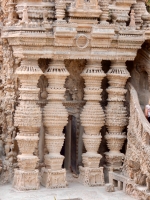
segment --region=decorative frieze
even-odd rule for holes
[[[23,17],[23,12],[24,6],[27,6],[29,19],[32,21],[38,21],[35,19],[40,19],[40,21],[43,17],[43,14],[46,10],[47,12],[47,18],[49,19],[53,19],[54,17],[54,2],[48,2],[42,3],[42,4],[38,2],[34,3],[34,1],[26,1],[26,3],[25,3],[21,1],[19,1],[16,6],[16,11],[20,19],[24,18]]]
[[[129,19],[129,14],[131,5],[134,3],[136,3],[136,1],[134,0],[116,0],[118,1],[113,1],[114,3],[109,5],[110,14],[112,18],[114,24],[115,23],[119,28],[122,27],[126,27],[126,23]]]
[[[90,1],[79,0],[75,0],[68,9],[67,11],[68,11],[69,18],[69,22],[76,23],[78,24],[78,27],[80,31],[83,30],[88,30],[90,24],[97,24],[99,18],[102,13],[102,11],[99,5],[98,4],[98,0]],[[88,16],[87,14],[88,11]]]

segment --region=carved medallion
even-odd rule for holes
[[[76,44],[78,48],[82,49],[86,48],[89,44],[89,38],[84,34],[79,34],[76,39]]]

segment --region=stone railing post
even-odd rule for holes
[[[125,61],[112,61],[111,69],[108,71],[107,76],[110,85],[107,90],[108,94],[108,104],[106,108],[106,125],[108,132],[105,136],[106,142],[107,140],[107,145],[110,151],[105,153],[106,160],[107,164],[106,166],[108,169],[112,168],[118,170],[116,169],[120,169],[121,166],[124,158],[124,154],[120,152],[124,143],[124,141],[126,137],[125,133],[122,132],[127,125],[128,123],[127,111],[125,106],[124,103],[125,99],[125,95],[127,91],[128,90],[124,89],[126,82],[130,75],[126,68]]]
[[[79,168],[80,172],[80,176],[79,178],[81,182],[85,185],[94,186],[103,185],[104,183],[103,167],[99,167],[100,160],[102,156],[101,155],[97,153],[101,142],[101,136],[100,131],[105,122],[104,120],[105,118],[103,110],[99,102],[101,100],[101,96],[100,95],[102,91],[101,86],[102,79],[105,77],[105,73],[102,71],[101,62],[93,61],[89,60],[91,61],[88,61],[86,67],[82,73],[81,74],[85,81],[85,86],[84,93],[85,91],[84,100],[86,100],[87,101],[80,116],[81,119],[81,123],[84,128],[85,133],[83,135],[83,140],[85,147],[87,151],[85,154],[82,154],[82,160],[84,167],[80,166]]]
[[[48,69],[46,70],[45,75],[46,76],[48,80],[48,84],[49,84],[47,89],[48,95],[48,103],[45,107],[44,109],[43,120],[44,125],[46,129],[45,138],[45,143],[48,150],[49,154],[48,154],[44,156],[44,161],[46,166],[47,167],[42,169],[42,176],[41,183],[48,188],[54,188],[65,187],[66,185],[66,170],[62,169],[62,165],[64,158],[64,156],[60,155],[60,152],[63,145],[64,141],[65,138],[63,133],[62,132],[65,125],[67,124],[68,114],[65,108],[62,103],[64,99],[65,90],[64,86],[65,80],[66,78],[69,74],[65,67],[64,62],[65,61],[61,61],[53,60],[49,65]]]
[[[35,103],[38,99],[38,93],[40,89],[37,86],[38,80],[42,72],[38,65],[38,60],[26,59],[21,62],[21,66],[17,69],[15,73],[18,77],[20,79],[21,85],[19,89],[20,93],[20,101],[19,105],[16,110],[14,119],[15,123],[19,130],[19,132],[16,137],[17,142],[18,144],[19,150],[21,154],[17,156],[19,168],[15,170],[14,176],[14,180],[13,184],[16,189],[20,190],[39,189],[39,172],[36,168],[37,160],[38,162],[38,157],[33,155],[39,139],[38,134],[41,123],[41,112],[39,106]]]

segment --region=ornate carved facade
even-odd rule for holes
[[[106,186],[107,191],[113,191],[117,183],[119,188],[134,196],[143,195],[146,200],[150,199],[147,191],[150,191],[149,146],[150,125],[144,118],[142,110],[144,103],[142,94],[136,95],[135,89],[140,91],[141,83],[145,81],[146,101],[148,101],[150,85],[150,69],[149,65],[150,45],[150,15],[146,10],[145,0],[40,0],[36,1],[30,0],[10,0],[1,2],[0,19],[1,34],[0,47],[0,175],[0,183],[12,182],[13,187],[19,190],[39,189],[40,184],[48,188],[60,188],[67,187],[66,172],[70,171],[77,177],[82,184],[90,186],[101,186],[108,182]],[[142,74],[146,73],[147,82],[142,78]],[[144,185],[143,191],[139,190],[138,185]],[[126,82],[130,82],[130,86],[126,87]]]

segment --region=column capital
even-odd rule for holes
[[[88,60],[87,64],[85,68],[81,74],[82,77],[84,78],[86,87],[84,90],[85,93],[84,100],[93,100],[91,101],[101,100],[101,96],[100,95],[102,91],[101,86],[101,85],[103,78],[107,75],[103,72],[102,67],[101,62],[100,62],[93,60]]]
[[[38,59],[22,59],[20,66],[20,67],[17,68],[15,74],[20,75],[33,75],[31,74],[35,75],[39,75],[39,76],[43,74],[42,70],[40,69],[38,63]],[[33,80],[33,77],[32,78]]]
[[[37,87],[37,83],[39,78],[43,73],[39,66],[38,65],[38,60],[32,59],[23,59],[21,62],[20,67],[17,68],[15,73],[18,77],[19,78],[21,83],[21,87],[19,88],[20,94],[20,99],[25,100],[38,100],[38,95],[37,95],[40,89],[38,88]]]
[[[64,61],[60,60],[58,60],[52,59],[54,60],[50,61],[49,65],[45,72],[45,76],[49,79],[54,79],[55,75],[56,76],[60,77],[60,81],[58,82],[61,82],[61,77],[67,78],[65,77],[69,76],[69,73],[65,67]]]
[[[112,60],[111,63],[111,68],[126,68],[126,61],[124,60]]]

